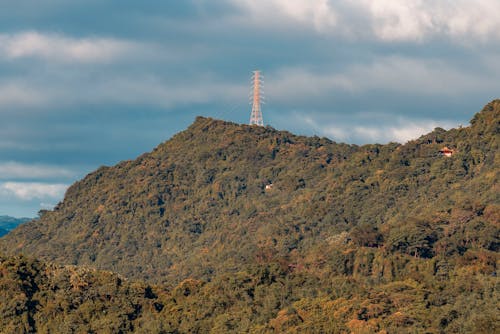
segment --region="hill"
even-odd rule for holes
[[[428,258],[438,255],[462,254],[472,246],[491,251],[497,251],[498,241],[495,235],[498,212],[498,138],[499,101],[493,101],[475,116],[470,127],[445,131],[440,129],[404,145],[397,144],[356,146],[335,143],[323,138],[300,137],[274,129],[239,125],[200,117],[188,129],[135,160],[123,162],[114,167],[102,167],[69,188],[62,203],[38,220],[22,225],[1,241],[0,249],[7,253],[22,252],[60,263],[92,265],[97,268],[115,271],[132,278],[148,279],[157,282],[177,282],[187,277],[209,279],[216,274],[270,258],[284,258],[294,266],[308,255],[330,247],[333,240],[346,233],[346,240],[352,240],[360,246],[383,247],[387,250]],[[451,158],[440,157],[439,151],[445,145],[457,150]],[[400,240],[396,232],[413,234],[406,240]],[[470,233],[479,230],[484,234],[470,241]]]
[[[128,278],[159,284],[161,290],[179,294],[169,312],[179,317],[172,320],[173,328],[182,332],[204,332],[214,328],[232,332],[300,331],[306,328],[312,332],[378,331],[383,330],[400,333],[417,331],[480,332],[485,328],[499,328],[496,313],[500,208],[499,185],[500,100],[494,100],[473,117],[470,126],[446,131],[441,128],[405,144],[369,145],[362,146],[339,144],[324,138],[298,136],[269,128],[240,125],[200,117],[186,130],[137,159],[98,169],[69,188],[63,201],[39,219],[22,225],[0,240],[0,251],[6,254],[24,253],[59,264],[73,264],[115,271]],[[438,152],[446,146],[454,152],[449,158]],[[164,313],[159,322],[171,319]]]
[[[123,162],[113,167],[102,167],[69,188],[62,203],[39,219],[23,225],[1,240],[0,249],[7,253],[22,252],[60,263],[92,265],[97,268],[116,271],[128,277],[152,280],[156,282],[177,282],[187,277],[209,279],[215,274],[271,258],[285,258],[292,264],[331,245],[342,234],[360,246],[383,247],[387,250],[428,258],[438,255],[462,254],[473,246],[492,251],[498,248],[495,221],[498,216],[498,134],[499,100],[489,104],[475,116],[470,127],[446,131],[439,129],[406,144],[370,145],[361,146],[338,144],[323,138],[306,138],[268,128],[240,125],[199,117],[188,129],[135,160]],[[457,151],[450,159],[440,156],[439,151],[444,145]],[[471,232],[480,229],[483,234],[476,240],[469,240]],[[413,234],[409,240],[400,240],[396,232]]]

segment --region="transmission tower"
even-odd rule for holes
[[[263,118],[261,108],[261,88],[263,83],[262,81],[262,77],[259,70],[255,70],[257,71],[253,71],[252,82],[253,80],[253,98],[251,114],[250,119],[250,125],[264,126]]]

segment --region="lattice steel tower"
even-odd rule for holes
[[[250,125],[264,126],[263,118],[261,108],[261,88],[263,84],[261,75],[259,70],[255,70],[257,71],[253,71],[253,77],[252,75],[253,83],[253,96],[252,109],[250,119]]]

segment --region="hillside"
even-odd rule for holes
[[[142,289],[153,283],[151,296],[161,296],[162,311],[151,311],[151,298],[140,297],[134,307],[143,310],[132,315],[121,310],[128,293],[114,290],[105,297],[88,291],[108,284],[96,276],[114,280],[115,275],[92,271],[89,284],[83,282],[84,295],[72,295],[61,308],[77,314],[83,300],[93,300],[84,307],[89,314],[102,309],[103,297],[114,301],[105,302],[126,331],[139,331],[138,319],[142,317],[165,332],[302,332],[375,332],[386,329],[389,333],[439,332],[488,333],[498,327],[498,261],[500,208],[499,185],[500,100],[494,100],[474,116],[469,127],[448,130],[439,129],[403,145],[398,144],[357,146],[336,143],[324,138],[307,138],[269,128],[241,125],[200,117],[186,130],[133,161],[125,161],[113,167],[102,167],[70,187],[61,203],[38,220],[23,224],[0,240],[0,252],[7,254],[24,253],[54,263],[76,265],[114,271],[130,279],[144,280],[149,283],[137,283]],[[8,293],[26,278],[25,274],[2,283],[2,293]],[[48,266],[32,275],[51,282],[45,275],[58,265],[45,265],[35,261],[34,266]],[[41,296],[51,296],[51,283],[37,284]],[[44,297],[37,297],[37,311],[46,318]],[[454,151],[452,157],[444,157],[439,152],[445,145]],[[2,264],[24,262],[23,258],[5,257]],[[2,280],[10,276],[8,268],[0,272]],[[90,328],[90,324],[82,323],[79,328]],[[35,321],[28,315],[24,323]]]
[[[172,289],[140,282],[132,282],[119,275],[83,267],[46,264],[29,258],[0,256],[0,333],[261,333],[496,333],[500,328],[498,313],[498,278],[479,272],[477,264],[464,262],[444,274],[432,275],[434,264],[416,260],[405,274],[392,282],[374,281],[363,277],[337,276],[319,280],[309,273],[288,271],[276,263],[233,274],[221,274],[209,283],[188,278]]]
[[[495,100],[475,116],[470,127],[446,131],[439,129],[406,144],[370,145],[361,146],[338,144],[323,138],[306,138],[268,128],[240,125],[199,117],[188,129],[135,160],[123,162],[113,167],[102,167],[70,187],[61,203],[38,220],[22,225],[0,241],[0,250],[6,253],[25,253],[58,263],[87,265],[120,273],[128,277],[160,282],[174,283],[188,277],[208,280],[221,273],[235,271],[245,265],[279,258],[293,266],[309,266],[308,259],[315,261],[318,254],[328,254],[337,240],[393,252],[426,258],[463,254],[472,247],[496,252],[498,248],[499,101]],[[444,146],[454,148],[456,152],[451,158],[440,157],[439,150]]]

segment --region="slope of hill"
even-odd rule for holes
[[[498,260],[500,208],[499,187],[500,100],[494,100],[473,118],[469,127],[449,130],[438,129],[406,144],[370,145],[361,146],[338,144],[323,138],[298,137],[283,131],[199,118],[187,129],[138,159],[99,169],[69,188],[63,202],[37,220],[22,225],[0,240],[0,251],[7,254],[25,253],[49,261],[112,270],[127,277],[157,284],[145,293],[146,283],[137,283],[141,292],[133,292],[134,302],[127,304],[132,283],[124,283],[125,290],[102,291],[118,276],[94,271],[80,280],[72,266],[56,284],[51,273],[57,266],[35,263],[35,284],[25,283],[27,277],[17,264],[26,269],[26,260],[14,257],[3,258],[0,273],[3,294],[34,285],[38,292],[27,291],[20,304],[10,304],[12,295],[0,299],[0,307],[7,307],[5,321],[20,321],[26,326],[37,323],[36,317],[53,319],[54,323],[81,321],[73,327],[96,331],[91,325],[115,320],[123,331],[140,332],[145,323],[155,327],[148,332],[304,332],[376,332],[403,333],[426,332],[489,333],[498,329]],[[79,292],[53,305],[53,290],[61,285]],[[82,286],[75,290],[66,284],[75,274]],[[455,153],[449,158],[438,153],[446,145]],[[114,314],[108,318],[89,318],[102,311]]]
[[[113,167],[102,167],[70,187],[61,203],[38,220],[22,225],[1,240],[0,250],[9,253],[21,252],[59,263],[92,265],[97,268],[116,271],[128,277],[174,283],[188,277],[209,280],[220,273],[236,271],[244,265],[280,258],[290,266],[307,267],[319,257],[336,258],[337,242],[382,249],[386,252],[429,258],[465,254],[470,248],[497,252],[499,211],[498,191],[499,157],[498,153],[500,100],[489,104],[472,119],[472,126],[448,131],[439,129],[406,144],[370,145],[361,146],[338,144],[323,138],[300,137],[270,128],[246,126],[199,117],[188,129],[133,161],[125,161]],[[449,158],[440,156],[439,151],[444,145],[453,148],[456,154]]]

